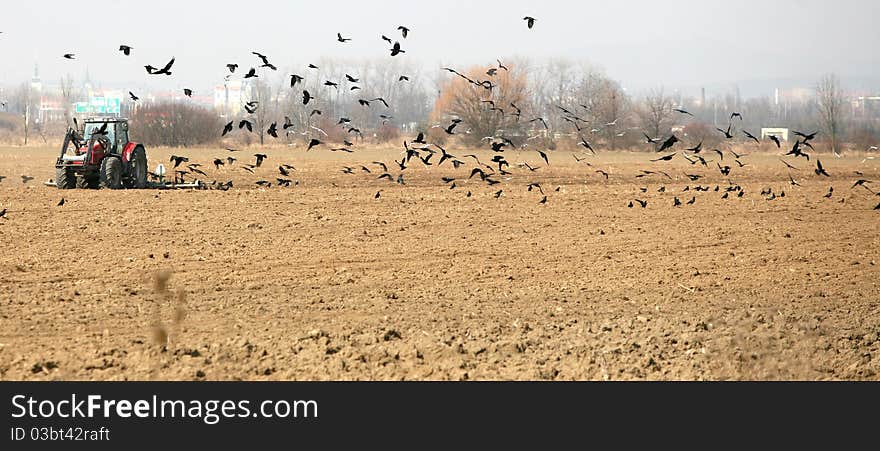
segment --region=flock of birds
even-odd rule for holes
[[[456,156],[437,143],[429,143],[423,131],[414,140],[404,142],[400,160],[391,162],[374,161],[371,166],[343,167],[342,173],[350,175],[365,173],[392,184],[407,185],[403,173],[412,164],[440,167],[447,164],[457,170],[472,162],[467,178],[443,177],[442,182],[454,190],[463,182],[475,179],[491,188],[496,199],[502,197],[505,191],[500,186],[513,169],[504,151],[511,149],[525,150],[531,138],[518,145],[508,137],[487,137],[483,139],[492,152],[492,158],[484,162],[475,154]],[[685,144],[674,134],[668,137],[652,137],[644,132],[645,144],[652,145],[659,156],[649,161],[656,165],[662,165],[680,157],[693,166],[718,171],[728,182],[728,186],[686,186],[683,192],[723,192],[722,199],[745,196],[745,190],[730,179],[734,172],[749,165],[742,160],[746,157],[731,150],[704,149],[703,142],[680,150]],[[491,110],[515,116],[518,122],[523,112],[517,105],[501,106],[496,105],[495,93],[497,73],[510,70],[499,60],[498,66],[488,69],[486,80],[473,79],[451,68],[442,69],[481,89],[489,98],[480,100]],[[590,122],[575,111],[557,105],[563,120],[569,124],[577,134],[583,154],[573,156],[577,162],[592,166],[587,160],[590,154],[597,155],[595,148],[584,136]],[[230,155],[213,159],[213,166],[218,175],[222,169],[236,168],[254,174],[270,157],[265,154],[255,154],[253,163],[239,162],[237,149],[226,147]],[[173,155],[170,159],[174,166],[174,182],[185,182],[188,176],[197,180],[208,177],[203,164],[191,163],[189,157]],[[309,124],[309,130],[300,134],[310,137],[306,151],[326,146],[330,151],[353,153],[354,142],[346,138],[340,147],[329,146],[320,139],[329,135],[323,130]],[[783,156],[813,161],[809,150],[818,133],[795,132],[796,140],[793,147]],[[289,177],[296,168],[289,164],[281,164],[275,181],[257,180],[256,185],[267,188],[272,186],[289,187],[299,185]],[[227,123],[220,132],[221,138],[236,132],[253,134],[255,121],[245,117]],[[245,79],[259,77],[259,69],[278,70],[265,54],[252,52],[259,62],[242,75]],[[742,113],[732,113],[726,129],[717,128],[724,141],[731,142],[736,139],[736,120],[743,121]],[[171,76],[175,60],[174,56],[161,68],[150,65],[143,66],[149,76]],[[341,117],[336,125],[344,128],[349,136],[364,136],[349,118]],[[400,43],[382,34],[381,39],[390,45],[389,53],[392,57],[405,53]],[[637,179],[661,176],[671,181],[675,180],[666,170],[642,170]],[[781,157],[780,162],[789,170],[788,182],[793,186],[801,186],[791,171],[801,171],[794,164]],[[452,137],[463,121],[455,118],[447,125],[433,125]],[[359,106],[369,108],[376,102],[391,110],[391,105],[382,97],[358,100]],[[540,194],[540,204],[548,204],[548,195],[539,183],[529,183],[526,189]],[[209,189],[228,190],[233,187],[233,181],[219,182],[215,180],[208,185]],[[769,201],[785,197],[784,190],[778,193],[766,188],[761,194]],[[860,179],[851,188],[863,188],[876,195],[870,180]],[[317,94],[304,89],[302,93],[302,105],[308,105],[317,98]],[[831,177],[817,157],[814,172],[818,177]],[[523,162],[516,162],[517,169],[534,173],[542,168]],[[687,203],[674,196],[673,207],[696,204],[698,198],[694,195]],[[292,74],[289,81],[292,89],[307,79],[302,75]],[[252,116],[261,105],[253,100],[245,105],[245,111]],[[228,63],[226,67],[228,80],[239,69],[239,63]],[[627,206],[648,208],[648,200],[632,199]],[[278,138],[279,122],[272,122],[267,131],[268,135]],[[688,180],[695,183],[702,181],[707,175],[684,173]],[[550,129],[545,118],[538,117],[526,121]],[[740,130],[744,137],[760,145],[762,140],[745,130]],[[285,132],[294,127],[293,121],[287,116],[280,127]],[[549,155],[541,150],[534,150],[545,165],[550,165]],[[404,41],[411,32],[409,27],[401,26],[396,28]],[[358,90],[359,79],[346,73],[346,80],[354,85],[351,90]],[[353,39],[337,32],[336,39],[340,44],[348,44]],[[133,47],[121,44],[118,51],[127,56],[131,56]],[[536,18],[527,15],[524,20],[529,30],[535,26]],[[339,89],[339,83],[327,80],[323,84],[330,89]],[[774,135],[767,138],[781,150],[782,142]],[[604,170],[594,170],[607,181],[612,176]],[[693,117],[692,113],[677,107],[675,113]],[[409,82],[409,76],[400,75],[397,82]],[[73,52],[62,56],[71,61],[77,57]],[[184,94],[190,98],[194,91],[185,87]],[[26,184],[34,178],[22,175],[22,182]],[[309,117],[324,114],[316,108]],[[835,194],[832,186],[825,197],[830,198]],[[659,186],[658,193],[667,193],[666,186]],[[139,97],[129,91],[132,101],[138,101]],[[603,125],[607,127],[617,126],[615,120]],[[318,66],[309,63],[308,69],[317,70]],[[374,197],[379,199],[383,190],[379,190]],[[649,188],[640,188],[641,193],[647,193]],[[157,174],[150,173],[151,178],[160,178]],[[472,197],[473,193],[469,190],[465,196]],[[580,105],[589,113],[589,106]],[[0,214],[5,219],[5,208]]]

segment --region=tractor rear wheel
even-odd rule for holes
[[[144,189],[147,185],[147,158],[145,150],[143,147],[137,146],[131,154],[130,168],[131,172],[129,175],[131,179],[131,187],[135,189]]]
[[[100,177],[99,182],[100,188],[117,190],[122,188],[122,175],[123,169],[121,159],[111,156],[103,159],[100,169]]]
[[[75,174],[71,171],[65,168],[56,168],[56,184],[58,189],[67,190],[76,188],[76,178]]]

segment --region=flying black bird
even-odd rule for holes
[[[384,41],[388,42],[388,44],[393,44],[393,40],[388,37],[382,34],[381,39]]]
[[[303,105],[308,105],[308,103],[315,97],[312,97],[310,93],[306,90],[304,90],[303,93]]]
[[[249,132],[253,132],[253,125],[250,121],[246,120],[241,120],[239,123],[238,128],[241,129],[246,127],[247,128]]]
[[[249,70],[244,76],[245,79],[251,78],[255,78],[259,77],[256,73],[256,69],[254,68],[250,68]]]
[[[264,154],[255,154],[254,157],[256,158],[256,162],[255,166],[260,168],[264,160],[268,158],[268,156]]]
[[[786,162],[785,160],[780,159],[781,162],[790,169],[795,170],[799,170],[799,169]]]
[[[731,122],[733,119],[738,117],[742,122],[743,118],[741,114],[737,112],[735,112],[731,114],[730,118]]]
[[[337,38],[338,42],[342,43],[346,43],[351,41],[353,39],[347,38],[342,38],[344,37],[340,34],[342,33],[337,33]]]
[[[874,192],[866,185],[873,183],[873,182],[868,180],[862,179],[863,180],[858,180],[852,187],[851,189],[855,189],[855,188],[860,186],[865,188],[873,194]]]
[[[269,135],[275,138],[278,138],[277,127],[277,122],[273,122],[268,129],[267,132]]]
[[[647,141],[645,142],[648,144],[654,144],[658,143],[663,139],[659,138],[652,138],[645,133],[643,131],[643,134],[645,137]]]
[[[125,45],[120,45],[119,47],[119,51],[121,51],[124,55],[129,56],[133,48],[129,46]]]
[[[186,157],[181,157],[172,155],[169,161],[174,162],[174,168],[178,168],[182,163],[189,162],[189,159]]]
[[[651,162],[662,162],[660,161],[667,162],[672,161],[672,160],[676,155],[678,153],[674,153],[660,158],[659,159],[651,160]]]
[[[262,60],[263,64],[259,67],[266,67],[271,69],[272,70],[277,70],[277,67],[276,67],[269,62],[267,57],[257,52],[252,52],[252,53]]]
[[[293,88],[297,83],[302,82],[304,81],[304,77],[295,74],[290,76],[291,78],[290,87]]]
[[[227,69],[231,72],[229,73],[235,73],[236,69],[240,66],[238,64],[230,63],[231,64],[226,64]]]
[[[70,53],[68,54],[64,54],[63,56],[64,58],[72,60],[75,59],[75,54]]]
[[[526,21],[528,28],[531,29],[533,28],[536,21],[536,19],[532,17],[528,16],[527,16],[522,19],[525,21]]]
[[[315,147],[322,144],[320,140],[316,139],[311,139],[308,147],[307,151],[310,150]]]
[[[673,109],[674,112],[677,112],[684,115],[694,116],[693,114],[683,109]]]
[[[823,167],[821,161],[817,159],[817,168],[815,171],[816,174],[821,176],[830,177],[830,176]]]
[[[404,26],[400,26],[399,25],[398,30],[401,31],[402,36],[405,40],[407,38],[410,31],[410,29]]]
[[[760,145],[760,143],[759,139],[747,131],[744,130],[743,132],[748,138],[753,140],[758,144]]]
[[[191,89],[185,88],[184,89],[184,94],[188,97],[192,97],[193,92]]]
[[[547,154],[545,152],[538,150],[537,151],[541,157],[545,162],[548,166],[550,164],[549,161]]]
[[[162,69],[156,70],[151,73],[153,75],[160,75],[162,74],[170,76],[172,74],[170,70],[173,65],[175,62],[175,58],[173,57]]]
[[[130,91],[129,90],[129,94],[132,101],[137,101],[140,99]]]
[[[410,78],[408,76],[402,75],[401,75],[398,80],[398,82],[409,81],[410,81]]]
[[[804,143],[806,143],[816,138],[816,137],[818,133],[814,133],[808,134],[796,131],[795,130],[794,135],[804,138]]]
[[[732,128],[732,124],[731,123],[726,131],[719,128],[715,128],[717,130],[723,134],[724,134],[726,139],[732,139],[735,137],[730,133]]]
[[[405,51],[401,49],[399,42],[395,42],[392,49],[390,50],[391,52],[391,57],[396,56],[401,53],[406,53]]]
[[[661,146],[657,152],[658,153],[660,153],[672,148],[676,143],[680,142],[680,141],[674,134],[664,142]]]
[[[540,121],[539,122],[543,125],[545,129],[549,130],[549,127],[545,119],[541,117],[538,117],[527,122],[531,123]]]
[[[777,145],[777,148],[781,148],[781,142],[779,138],[777,136],[773,135],[769,135],[769,137],[767,137]]]
[[[692,148],[686,149],[684,149],[688,151],[697,154],[699,154],[702,150],[703,141],[701,141],[698,145]]]
[[[221,136],[224,136],[233,130],[234,126],[234,121],[231,121],[225,125],[223,132]]]

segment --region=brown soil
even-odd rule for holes
[[[731,177],[746,190],[744,198],[721,199],[728,182],[716,171],[677,162],[650,164],[648,154],[603,154],[578,164],[569,153],[552,154],[549,168],[532,152],[507,152],[508,160],[545,166],[534,173],[514,166],[512,177],[493,189],[467,177],[474,165],[426,169],[416,162],[405,173],[407,187],[377,179],[375,160],[386,161],[395,179],[398,149],[334,155],[325,150],[270,149],[270,159],[253,176],[240,170],[215,171],[210,161],[229,154],[223,150],[176,150],[203,165],[210,179],[235,180],[231,191],[62,191],[39,184],[53,175],[54,150],[0,148],[0,208],[9,210],[0,230],[0,380],[353,380],[718,380],[723,379],[880,380],[880,250],[878,198],[862,188],[849,189],[858,178],[880,181],[880,162],[859,157],[821,157],[832,178],[820,178],[803,158],[792,173],[803,187],[789,186],[787,171],[776,155],[749,155]],[[295,188],[257,189],[254,180],[275,180],[281,163],[294,164]],[[525,189],[531,181],[540,181],[549,201],[539,206],[540,194]],[[636,178],[640,170],[661,168],[676,180],[658,176]],[[169,150],[149,150],[151,165],[168,161]],[[759,192],[771,187],[787,196],[770,201]],[[455,191],[439,180],[443,176],[459,177]],[[649,201],[647,209],[626,207],[636,198]],[[710,192],[681,192],[687,186],[710,186]],[[673,196],[697,204],[673,209]],[[37,178],[24,186],[19,177],[24,173]],[[684,174],[708,176],[692,184]],[[342,166],[355,167],[355,176],[341,173]],[[252,163],[252,151],[237,156]],[[595,170],[610,172],[607,183]],[[823,198],[832,184],[833,198]],[[359,170],[366,163],[374,174]]]

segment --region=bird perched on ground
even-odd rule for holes
[[[6,215],[7,215],[7,209],[5,208],[1,211],[0,212],[0,218],[8,219]]]
[[[66,202],[66,200],[62,197],[57,206],[60,207],[64,206]]]

